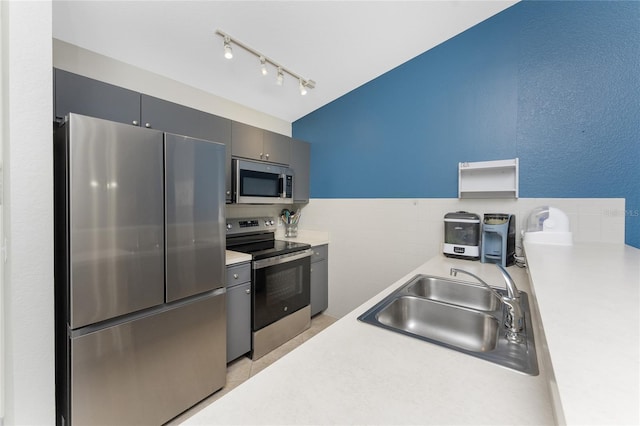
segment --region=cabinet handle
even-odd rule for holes
[[[139,124],[137,120],[133,120],[132,123],[134,126],[138,126],[138,124]]]
[[[251,292],[251,290],[249,289],[247,289],[245,290],[246,294],[250,294]]]
[[[147,128],[151,128],[151,124],[150,123],[146,123],[145,126]]]
[[[233,276],[234,279],[238,279],[239,277],[240,276],[236,273],[234,273]]]

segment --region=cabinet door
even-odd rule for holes
[[[251,350],[251,283],[247,282],[227,289],[227,363],[247,353]]]
[[[246,158],[256,160],[263,160],[264,155],[263,146],[263,130],[258,128],[234,121],[232,124],[231,138],[232,136],[232,155],[238,157]]]
[[[263,147],[264,153],[263,160],[266,161],[288,165],[290,163],[291,147],[291,138],[287,136],[265,130],[262,131],[264,132],[263,139]]]
[[[291,155],[290,168],[294,169],[295,179],[293,193],[294,202],[300,202],[305,203],[309,201],[310,193],[310,144],[306,142],[294,139],[291,139]]]
[[[167,132],[220,143],[224,144],[226,148],[225,173],[225,185],[226,201],[231,202],[231,120],[226,119],[209,113],[143,94],[141,96],[142,126],[153,128]]]
[[[55,82],[54,87],[54,121],[62,121],[66,115],[72,112],[79,114],[132,125],[139,125],[140,119],[140,94],[136,92],[55,68],[54,73]]]
[[[310,278],[311,292],[310,297],[311,315],[313,316],[325,310],[328,306],[328,260],[323,260],[311,264],[311,271]]]
[[[141,98],[142,124],[146,127],[153,128],[167,132],[225,144],[230,143],[231,137],[230,121],[221,117],[195,109],[143,94]]]

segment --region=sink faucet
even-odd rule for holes
[[[496,264],[503,277],[506,285],[507,295],[503,296],[478,276],[465,270],[454,268],[450,268],[450,275],[455,276],[459,273],[463,273],[473,277],[480,283],[491,291],[491,293],[501,301],[507,308],[507,314],[505,320],[505,326],[509,332],[507,336],[510,340],[519,342],[522,338],[517,335],[524,329],[524,320],[520,300],[519,292],[513,280],[504,267],[500,264]]]

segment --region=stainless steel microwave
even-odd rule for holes
[[[234,202],[240,204],[293,204],[293,199],[294,174],[293,170],[286,167],[277,165],[238,159],[233,159],[232,163],[233,171],[232,177],[234,197]]]

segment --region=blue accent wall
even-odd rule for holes
[[[520,158],[520,198],[626,198],[626,243],[640,248],[640,1],[523,1],[300,119],[293,123],[293,136],[311,142],[311,198],[457,198],[457,162]]]

